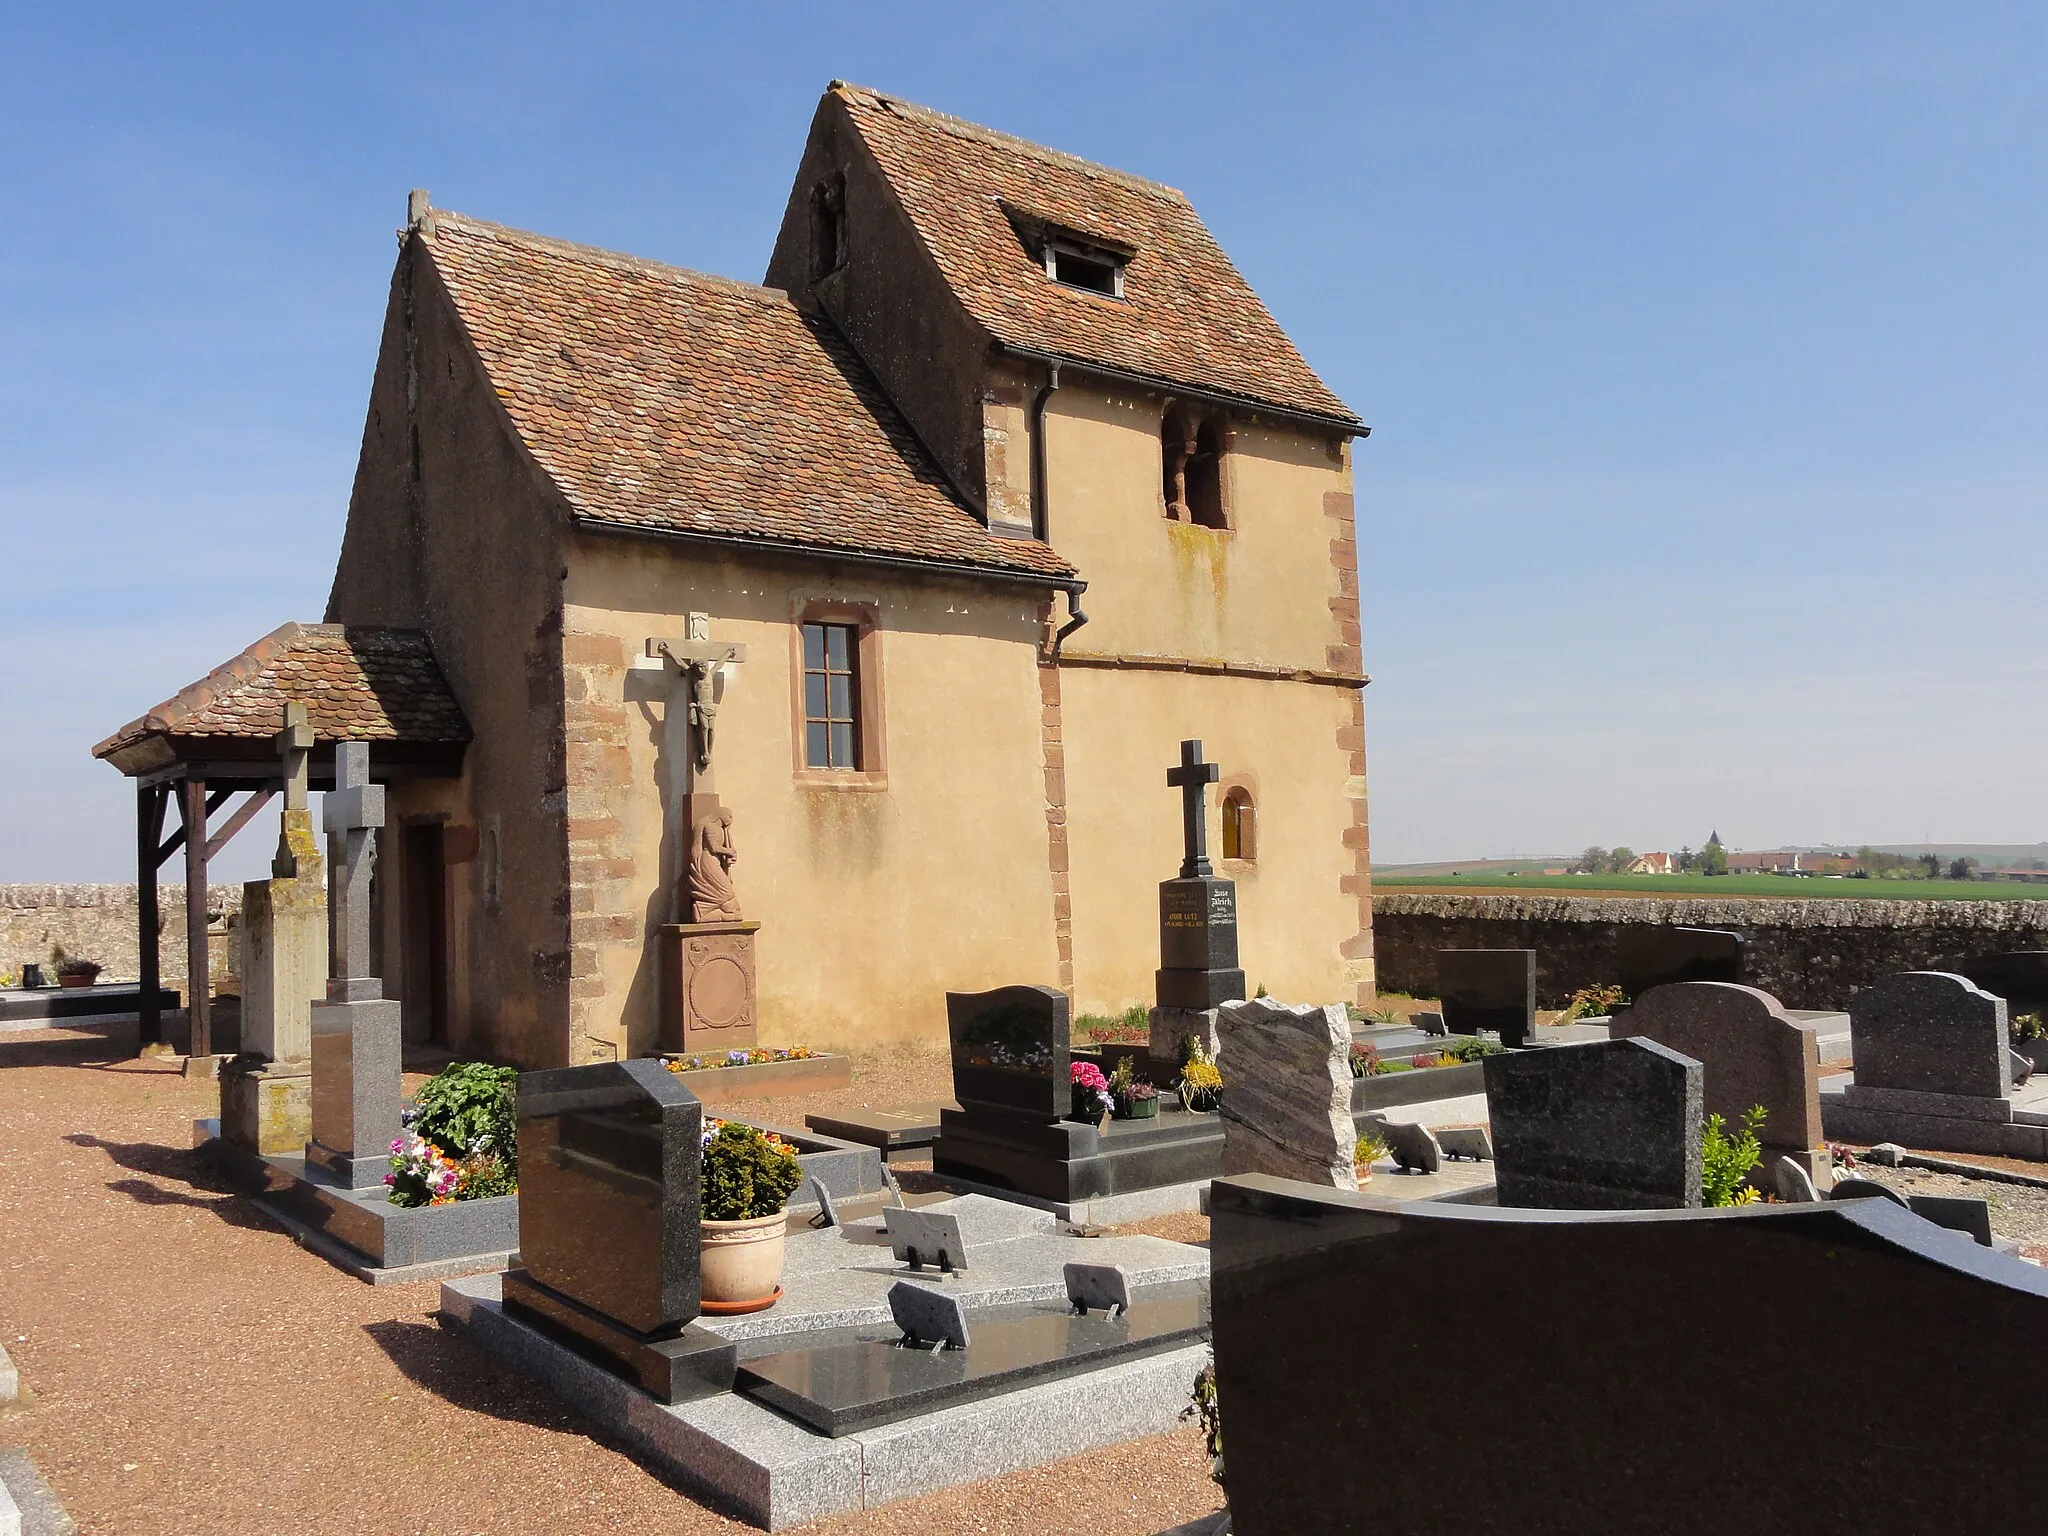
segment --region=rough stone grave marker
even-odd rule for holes
[[[1443,949],[1436,951],[1437,986],[1443,1018],[1450,1032],[1469,1036],[1484,1031],[1496,1032],[1505,1046],[1518,1047],[1528,1043],[1535,1026],[1536,953],[1532,950]]]
[[[1700,1063],[1648,1040],[1624,1039],[1555,1046],[1538,1052],[1503,1054],[1485,1058],[1484,1072],[1500,1205],[1513,1207],[1572,1209],[1649,1209],[1701,1206],[1701,1132],[1704,1072]]]
[[[1613,1026],[1617,1036],[1646,1038],[1703,1064],[1704,1113],[1721,1115],[1731,1131],[1754,1105],[1765,1108],[1760,1176],[1781,1156],[1798,1163],[1818,1186],[1825,1188],[1833,1165],[1824,1145],[1819,1088],[1820,1068],[1817,1035],[1786,1017],[1775,997],[1753,988],[1708,980],[1658,986],[1643,994]]]
[[[1350,1107],[1352,1081],[1348,1061],[1351,1039],[1348,1015],[1342,1005],[1292,1006],[1263,998],[1225,1003],[1219,1010],[1222,1068],[1228,1085],[1220,1103],[1224,1134],[1222,1173],[1262,1173],[1345,1189],[1355,1189],[1356,1130]]]
[[[657,1060],[631,1060],[521,1074],[517,1102],[520,1173],[520,1268],[505,1273],[502,1296],[508,1310],[601,1359],[666,1402],[679,1402],[730,1390],[736,1369],[735,1347],[695,1324],[700,1312],[701,1105]]]
[[[380,1186],[389,1167],[389,1146],[400,1130],[402,1087],[401,1005],[382,996],[381,980],[370,973],[371,889],[377,830],[385,824],[384,789],[368,781],[368,743],[357,741],[336,744],[336,788],[327,795],[323,810],[331,851],[334,974],[328,982],[326,1000],[313,1002],[310,1012],[312,1068],[312,1139],[306,1143],[307,1163],[322,1167],[351,1189]]]

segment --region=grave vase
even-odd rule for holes
[[[743,1313],[767,1309],[780,1297],[779,1277],[782,1271],[788,1217],[780,1210],[768,1216],[738,1220],[701,1220],[700,1274],[703,1311],[713,1314]]]

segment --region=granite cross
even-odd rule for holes
[[[299,701],[288,701],[284,707],[284,724],[276,738],[282,761],[285,818],[294,812],[306,812],[308,804],[308,755],[316,739],[308,721],[307,705]],[[273,877],[290,880],[300,874],[298,859],[290,844],[290,822],[281,816],[279,844],[272,867]]]
[[[1220,778],[1219,765],[1202,761],[1202,742],[1196,738],[1181,741],[1181,762],[1166,774],[1167,784],[1181,788],[1183,798],[1184,856],[1179,875],[1183,879],[1212,877],[1213,871],[1206,850],[1206,787]]]
[[[369,978],[371,917],[370,886],[375,857],[374,831],[385,824],[385,788],[368,783],[368,743],[344,740],[335,746],[335,788],[326,795],[323,822],[329,837],[338,840],[333,876],[335,892],[333,905],[335,981],[330,982],[330,997],[339,1001],[356,995],[345,983]]]

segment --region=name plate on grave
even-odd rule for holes
[[[1160,884],[1160,937],[1162,969],[1231,970],[1238,965],[1235,883],[1221,878],[1171,879]]]

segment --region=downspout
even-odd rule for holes
[[[1048,361],[1046,379],[1034,398],[1030,421],[1032,461],[1031,499],[1033,537],[1049,544],[1049,504],[1045,434],[1046,413],[1050,395],[1060,388],[1059,363]],[[1076,580],[1063,588],[1067,595],[1070,615],[1069,621],[1055,632],[1051,649],[1052,659],[1056,662],[1065,639],[1089,621],[1080,603],[1080,595],[1086,588],[1086,581]]]

